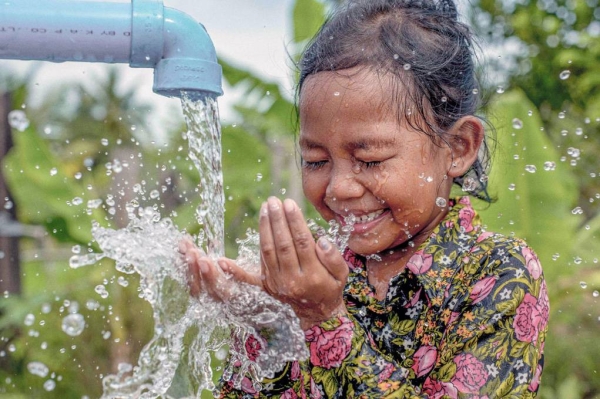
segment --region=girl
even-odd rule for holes
[[[324,237],[315,242],[300,210],[293,201],[270,198],[261,208],[259,228],[263,276],[248,275],[228,259],[218,260],[219,267],[237,279],[259,285],[271,295],[293,307],[304,330],[311,359],[290,364],[258,393],[248,384],[238,391],[224,380],[221,397],[340,398],[458,398],[535,397],[539,386],[548,316],[548,299],[539,261],[524,241],[484,231],[467,197],[450,198],[451,185],[456,182],[468,193],[488,200],[484,173],[487,154],[482,123],[476,116],[479,90],[474,74],[470,29],[458,21],[457,10],[452,0],[350,0],[330,17],[303,54],[298,93],[303,183],[305,195],[325,220],[355,221],[346,252],[342,254]],[[188,242],[181,246],[189,265],[192,295],[204,289],[220,300],[227,300],[217,286],[217,266]]]

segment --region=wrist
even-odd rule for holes
[[[300,324],[302,330],[305,331],[310,329],[315,326],[319,325],[323,323],[339,317],[346,316],[348,312],[344,303],[343,303],[337,307],[330,312],[326,317],[325,315],[319,316],[311,315],[303,316],[299,316]]]

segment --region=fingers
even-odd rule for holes
[[[295,255],[298,261],[298,266],[302,272],[311,273],[317,264],[317,259],[315,255],[315,243],[311,232],[307,225],[301,210],[294,201],[290,199],[285,199],[283,205],[288,226],[294,247]]]
[[[247,271],[238,266],[235,262],[230,259],[223,258],[218,260],[218,264],[221,269],[224,272],[232,276],[235,281],[249,284],[257,286],[262,288],[263,284],[263,281],[260,275],[248,273]]]
[[[263,222],[263,230],[260,231],[262,237],[263,232],[267,234],[267,240],[261,243],[261,248],[265,256],[265,260],[269,266],[279,270],[281,272],[295,272],[300,267],[294,241],[282,202],[277,197],[270,197],[266,204],[267,213],[265,214],[264,209],[261,213],[261,222]]]
[[[348,266],[337,248],[325,237],[320,237],[317,243],[317,247],[316,254],[322,264],[329,272],[333,278],[342,284],[345,284],[349,273]]]

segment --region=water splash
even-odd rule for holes
[[[287,362],[308,357],[305,339],[297,318],[290,307],[277,301],[257,287],[237,283],[222,272],[218,281],[231,298],[227,303],[216,302],[203,292],[197,299],[189,296],[186,272],[187,266],[178,252],[178,245],[187,235],[179,230],[170,219],[161,217],[158,211],[152,208],[143,208],[135,198],[127,204],[126,208],[130,222],[126,228],[118,230],[102,227],[96,222],[91,231],[103,253],[99,254],[74,255],[69,262],[73,268],[92,264],[104,257],[116,260],[116,269],[125,274],[140,274],[140,297],[151,303],[154,320],[154,338],[143,348],[136,366],[120,367],[117,374],[105,377],[103,381],[104,398],[155,398],[160,396],[168,398],[199,397],[202,390],[215,390],[212,380],[211,352],[220,353],[229,346],[229,365],[224,371],[223,376],[240,389],[244,375],[251,376],[254,387],[258,390],[262,379],[274,376]],[[190,147],[190,156],[201,175],[200,202],[196,214],[203,231],[196,241],[213,259],[223,255],[224,219],[224,202],[221,165],[221,145],[217,103],[211,98],[201,101],[186,95],[182,102],[189,130],[187,136]],[[238,266],[259,273],[260,263],[258,234],[250,232],[247,238],[239,241]],[[247,343],[252,339],[257,342],[258,353],[249,353]],[[95,289],[101,296],[108,295],[102,284]]]

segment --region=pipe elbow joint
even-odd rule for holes
[[[164,8],[163,43],[162,58],[155,64],[153,91],[164,96],[175,97],[181,97],[182,91],[193,92],[197,95],[216,97],[222,95],[222,67],[218,64],[215,48],[204,26],[185,13],[174,9]]]

